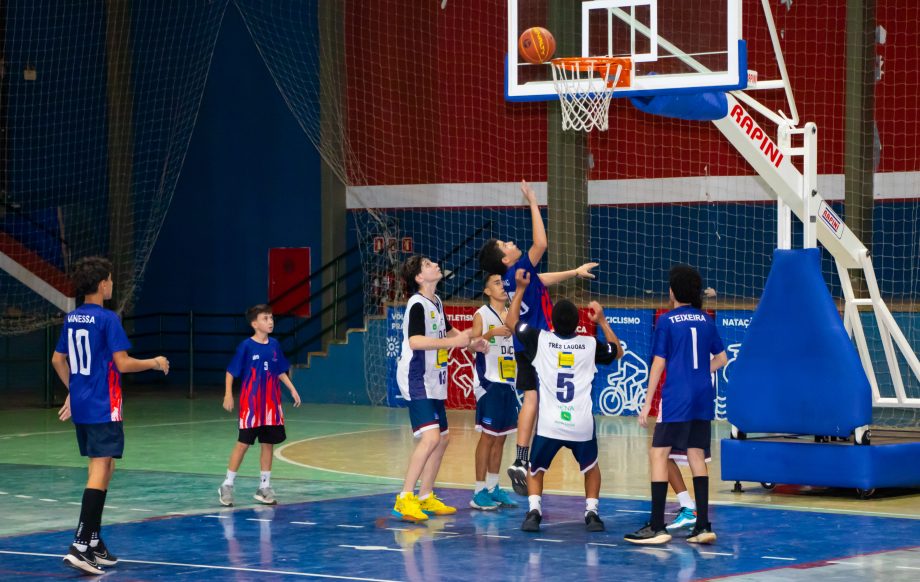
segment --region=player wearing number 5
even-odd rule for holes
[[[601,305],[596,301],[589,304],[590,317],[602,330],[605,342],[593,337],[576,335],[579,314],[576,306],[568,300],[558,301],[550,313],[554,331],[541,330],[524,323],[518,324],[523,292],[530,282],[530,274],[522,268],[514,273],[518,291],[513,298],[506,321],[524,348],[518,352],[531,360],[539,381],[539,398],[537,430],[530,451],[528,483],[529,509],[520,529],[531,532],[539,531],[542,514],[543,473],[548,470],[555,455],[563,447],[570,448],[585,478],[586,507],[584,518],[587,530],[591,532],[605,531],[598,512],[601,475],[598,465],[598,450],[592,406],[591,390],[597,363],[609,364],[622,355],[619,340],[607,322]]]
[[[402,491],[397,497],[392,513],[401,519],[414,522],[427,520],[429,515],[448,515],[456,512],[456,508],[445,505],[432,491],[449,440],[448,425],[444,402],[447,396],[447,382],[449,349],[470,347],[476,351],[488,350],[488,343],[481,339],[471,344],[469,331],[460,331],[451,327],[444,314],[443,304],[435,292],[442,275],[440,267],[428,258],[416,255],[408,258],[402,266],[401,273],[409,298],[403,318],[403,340],[397,368],[397,380],[402,399],[407,400],[413,435],[419,440],[410,458]],[[420,477],[421,481],[418,497],[413,493]]]
[[[109,552],[101,537],[101,518],[108,488],[115,466],[114,460],[122,457],[124,446],[122,414],[121,374],[148,370],[169,371],[169,361],[163,356],[141,360],[130,357],[127,353],[130,343],[117,315],[103,307],[103,302],[112,298],[112,262],[100,257],[86,257],[75,263],[72,277],[76,295],[85,298],[83,305],[66,315],[62,332],[51,361],[53,367],[69,393],[58,415],[62,422],[72,417],[81,455],[89,458],[87,483],[83,493],[80,516],[73,543],[64,557],[65,564],[91,574],[103,574],[102,566],[114,566],[118,559]]]

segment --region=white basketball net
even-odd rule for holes
[[[611,98],[622,71],[622,65],[602,60],[586,60],[565,64],[561,61],[551,61],[554,85],[560,99],[562,110],[562,130],[589,131],[594,130],[607,131],[609,119],[608,113]]]

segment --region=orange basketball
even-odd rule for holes
[[[544,63],[552,58],[556,48],[556,44],[553,36],[547,29],[540,27],[533,27],[524,31],[519,38],[518,48],[520,57],[529,63],[536,64]]]

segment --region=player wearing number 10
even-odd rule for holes
[[[506,319],[524,348],[518,352],[531,360],[539,381],[538,423],[530,453],[528,482],[529,510],[521,527],[522,531],[539,532],[542,516],[543,476],[558,451],[563,447],[570,448],[585,478],[586,507],[584,516],[587,532],[605,531],[598,512],[601,475],[598,465],[598,450],[592,406],[591,390],[597,363],[609,364],[623,355],[619,341],[607,322],[601,305],[596,301],[589,304],[590,317],[603,332],[605,342],[593,337],[576,335],[579,314],[574,304],[566,300],[559,301],[553,308],[551,316],[554,331],[540,330],[525,323],[518,323],[522,298],[530,280],[529,272],[519,268],[514,275],[518,292],[514,297]]]
[[[52,365],[69,393],[58,415],[61,421],[72,417],[81,456],[89,457],[88,478],[83,494],[80,517],[73,544],[64,558],[65,564],[90,574],[103,574],[102,566],[114,566],[118,559],[108,551],[100,535],[101,517],[110,480],[115,466],[114,459],[122,457],[124,442],[122,419],[121,373],[157,370],[168,374],[169,362],[163,355],[141,361],[127,355],[130,345],[117,314],[103,307],[103,301],[112,298],[112,265],[107,259],[89,256],[76,262],[72,277],[77,297],[85,297],[84,304],[66,315],[61,335],[52,358]]]

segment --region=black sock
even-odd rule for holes
[[[695,495],[695,499],[697,507],[697,526],[702,527],[710,527],[708,515],[708,491],[709,481],[708,476],[695,477],[693,479]]]
[[[516,445],[516,460],[521,462],[522,464],[527,462],[529,458],[529,447],[527,446]]]
[[[661,531],[665,529],[664,514],[668,485],[668,481],[659,482],[651,481],[652,503],[652,510],[650,523],[653,531]]]
[[[98,541],[101,537],[101,514],[104,507],[107,495],[107,490],[104,489],[102,499],[102,510],[100,510],[100,518],[99,523],[95,530],[91,534],[91,539],[90,546],[95,548],[98,544]]]
[[[105,492],[101,490],[86,488],[84,490],[81,507],[80,519],[75,533],[74,544],[89,545],[93,532],[98,532],[101,520],[101,516],[105,497]]]

